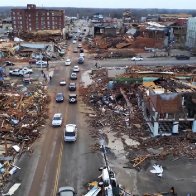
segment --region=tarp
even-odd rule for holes
[[[20,187],[21,183],[15,183],[9,190],[6,194],[2,194],[2,196],[10,196],[14,194],[16,190]]]

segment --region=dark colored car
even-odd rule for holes
[[[84,58],[82,57],[81,56],[78,60],[78,64],[83,64],[84,62]]]
[[[14,66],[15,64],[14,63],[9,61],[5,61],[5,65],[8,66]]]
[[[64,97],[63,93],[57,93],[56,98],[56,102],[63,102],[64,101]]]
[[[191,58],[189,56],[183,55],[177,55],[176,58],[178,60],[189,60]]]
[[[84,51],[82,47],[80,50],[80,53],[84,53]]]
[[[29,62],[29,64],[36,64],[36,59],[30,59]]]
[[[77,103],[77,95],[75,94],[70,94],[69,97],[69,103]]]
[[[69,86],[69,90],[71,91],[75,91],[76,89],[76,83],[70,83]]]

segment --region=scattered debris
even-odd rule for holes
[[[155,169],[150,170],[151,173],[156,174],[160,177],[162,177],[163,170],[162,166],[154,164],[153,167]]]
[[[2,87],[0,93],[0,123],[1,131],[0,136],[1,140],[0,147],[1,151],[0,152],[0,174],[1,178],[0,183],[2,188],[11,174],[12,176],[20,168],[13,164],[14,160],[19,157],[25,152],[29,151],[31,144],[39,137],[41,132],[41,128],[45,123],[48,116],[48,109],[47,109],[50,99],[44,86],[40,84],[34,84],[24,88],[24,86],[16,83],[10,88]]]
[[[196,89],[188,82],[184,83],[175,79],[175,77],[186,74],[190,74],[194,68],[189,66],[161,67],[161,71],[159,66],[151,68],[147,67],[132,66],[127,68],[127,72],[115,78],[108,78],[108,69],[100,69],[92,72],[91,78],[94,82],[87,87],[79,87],[80,94],[84,103],[95,111],[95,115],[91,116],[88,121],[91,127],[90,130],[91,137],[99,139],[103,137],[107,145],[109,138],[105,128],[109,127],[109,132],[113,132],[115,137],[123,141],[124,149],[128,152],[126,156],[133,165],[132,168],[141,168],[145,163],[145,161],[153,159],[155,160],[164,159],[169,155],[176,157],[182,157],[195,158],[196,156],[195,133],[192,133],[190,123],[183,123],[183,130],[178,134],[172,134],[171,130],[166,123],[167,126],[163,127],[160,136],[152,137],[151,131],[149,128],[150,119],[146,119],[144,116],[142,104],[138,101],[140,96],[144,101],[148,100],[146,93],[150,88],[155,89],[160,87],[166,90],[164,91],[179,93],[177,94],[187,96],[187,104],[189,99],[192,100],[196,94]],[[143,80],[148,78],[150,79],[155,77],[152,88],[149,81],[149,87]],[[99,145],[97,144],[91,147],[92,151],[99,150]],[[128,136],[133,142],[125,142],[124,135]],[[174,100],[169,109],[174,108]],[[193,108],[189,109],[194,113]],[[111,80],[113,84],[109,85]],[[103,130],[101,134],[99,129]],[[126,166],[131,168],[131,165]]]

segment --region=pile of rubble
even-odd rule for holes
[[[140,107],[138,106],[137,97],[138,90],[141,88],[141,84],[114,83],[110,86],[109,78],[107,78],[107,69],[96,70],[92,78],[95,82],[86,88],[82,87],[80,89],[80,94],[85,104],[91,107],[96,112],[93,114],[89,114],[89,123],[92,128],[90,131],[92,137],[99,139],[103,136],[99,131],[104,129],[104,127],[109,127],[109,131],[115,132],[115,136],[121,139],[124,144],[124,149],[129,152],[127,157],[131,163],[130,167],[136,167],[142,163],[147,159],[165,159],[169,155],[176,157],[180,157],[184,156],[190,158],[196,158],[196,135],[190,130],[186,130],[178,135],[168,137],[164,136],[156,138],[151,137],[149,129],[146,122],[143,117],[143,114]],[[121,136],[126,135],[139,144],[137,145],[130,145],[125,142]],[[94,150],[98,149],[98,144],[92,149]],[[135,71],[138,68],[134,67]]]
[[[61,40],[62,38],[61,32],[58,30],[48,30],[44,31],[32,32],[31,33],[29,32],[23,33],[19,35],[21,39],[26,40],[24,41],[43,42],[53,42],[55,43]]]
[[[105,58],[124,57],[130,57],[135,55],[135,53],[141,52],[145,52],[143,48],[162,48],[163,46],[163,40],[156,40],[152,38],[142,37],[133,38],[128,36],[118,36],[108,37],[103,35],[101,36],[97,36],[89,41],[87,39],[84,43],[84,48],[88,50],[90,52],[97,53]],[[110,53],[109,49],[113,49],[113,55],[110,55]],[[101,54],[101,51],[103,51],[103,49],[105,54]],[[123,50],[122,49],[127,49],[125,50],[127,51]],[[109,52],[108,53],[108,54],[105,53]]]
[[[40,135],[41,128],[45,123],[48,116],[48,112],[47,106],[50,101],[50,99],[45,88],[39,84],[31,86],[28,86],[28,90],[25,86],[11,86],[8,88],[1,88],[0,95],[0,136],[1,140],[0,145],[0,186],[3,186],[7,180],[9,176],[13,174],[18,167],[13,164],[14,160],[19,156],[26,151],[31,152],[31,145]]]

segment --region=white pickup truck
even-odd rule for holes
[[[27,74],[32,74],[33,72],[33,70],[26,67],[23,67],[25,68],[11,70],[9,71],[9,75],[12,76],[23,76]]]

